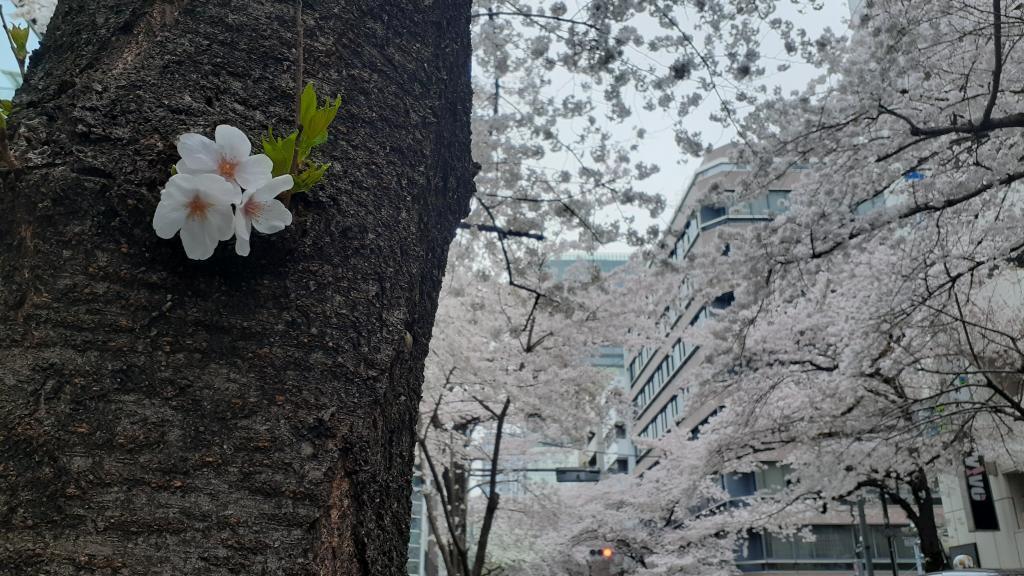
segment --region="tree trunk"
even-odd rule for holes
[[[324,94],[342,94],[343,106],[323,155],[332,165],[324,184],[292,202],[295,223],[279,235],[254,237],[252,256],[241,258],[224,242],[209,262],[187,261],[179,241],[159,240],[150,225],[160,190],[177,158],[174,139],[185,131],[211,134],[220,122],[237,126],[254,138],[269,125],[283,132],[293,124],[294,3],[268,0],[63,0],[16,103],[14,151],[24,169],[2,175],[0,222],[0,575],[403,575],[408,532],[414,427],[425,359],[450,239],[468,208],[474,170],[469,153],[469,0],[306,0],[306,76]]]
[[[912,475],[909,483],[918,512],[917,520],[915,524],[919,537],[921,553],[924,558],[924,568],[926,572],[937,572],[948,568],[948,560],[938,532],[931,489],[929,485],[927,476],[923,470],[918,470],[916,474]]]

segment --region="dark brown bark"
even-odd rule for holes
[[[910,500],[899,489],[899,481],[893,486],[881,476],[877,478],[861,481],[854,491],[864,488],[872,488],[883,492],[886,499],[900,507],[914,527],[917,533],[924,562],[924,567],[927,572],[939,571],[948,568],[948,559],[939,535],[932,492],[924,469],[919,467],[911,474],[901,478],[911,492]]]
[[[912,475],[909,484],[918,512],[914,525],[919,536],[921,553],[924,558],[924,567],[927,572],[936,572],[949,568],[948,559],[941,540],[938,531],[931,488],[928,483],[928,479],[923,470],[918,470],[916,474]]]
[[[923,469],[919,468],[904,480],[911,493],[911,500],[907,499],[903,493],[883,481],[863,482],[862,486],[869,486],[883,491],[886,497],[901,508],[914,527],[919,539],[921,553],[924,559],[924,567],[927,572],[936,572],[949,568],[948,559],[938,532],[933,497],[927,476]]]
[[[252,256],[240,258],[226,242],[209,262],[187,261],[179,242],[157,239],[150,224],[160,189],[176,159],[175,137],[190,130],[211,135],[217,123],[235,124],[254,137],[269,125],[284,129],[293,123],[294,3],[265,0],[63,0],[15,102],[13,146],[22,169],[3,173],[0,218],[0,575],[58,574],[181,575],[393,575],[404,574],[414,429],[425,357],[449,243],[468,208],[473,172],[469,151],[469,0],[309,1],[306,5],[306,76],[325,94],[341,93],[344,103],[323,158],[333,163],[325,184],[291,203],[296,222],[283,233],[254,239]]]

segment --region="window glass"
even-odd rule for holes
[[[767,199],[769,212],[773,214],[779,214],[788,210],[789,206],[789,197],[790,191],[786,190],[770,190]]]
[[[727,210],[723,207],[706,206],[708,207],[702,207],[700,211],[700,221],[702,226],[726,216]]]
[[[755,481],[753,473],[738,473],[736,474],[726,474],[723,478],[723,486],[728,494],[732,497],[741,497],[753,495],[755,492]]]
[[[769,209],[769,204],[767,195],[751,200],[749,203],[749,210],[751,215],[756,215],[761,216],[768,215]]]

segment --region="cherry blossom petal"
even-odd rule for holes
[[[161,193],[161,200],[168,199],[172,199],[184,202],[189,197],[192,195],[192,191],[196,188],[196,182],[194,176],[187,174],[179,174],[173,176],[169,179]]]
[[[165,239],[170,239],[181,229],[184,224],[188,214],[188,210],[185,204],[176,199],[165,198],[159,202],[153,217],[153,227],[159,237]]]
[[[240,186],[246,190],[259,187],[271,181],[272,177],[273,162],[269,157],[264,154],[260,154],[243,159],[235,169],[235,179]]]
[[[215,205],[225,206],[239,202],[240,192],[236,187],[219,176],[214,174],[203,174],[192,177],[196,179],[196,188],[202,191],[204,199]]]
[[[233,212],[230,206],[212,206],[208,212],[208,226],[216,237],[218,241],[230,239],[234,233],[233,218],[234,220]]]
[[[220,150],[217,143],[202,135],[193,133],[187,133],[179,137],[177,145],[178,152],[190,172],[216,172],[220,160]]]
[[[236,239],[235,246],[236,254],[240,256],[248,256],[250,252],[250,239],[241,237],[241,236],[236,234]]]
[[[187,256],[191,259],[198,260],[204,260],[212,256],[219,241],[215,230],[202,219],[188,218],[181,228],[180,237]]]
[[[247,239],[251,236],[251,221],[244,215],[245,198],[243,201],[235,211],[234,216],[234,224],[236,237]]]
[[[294,181],[291,175],[282,175],[271,180],[253,192],[253,200],[261,202],[266,202],[275,198],[282,193],[291,189],[294,185]]]
[[[219,147],[221,152],[226,158],[235,162],[239,162],[249,157],[252,149],[251,143],[246,135],[240,129],[227,125],[218,125],[215,131],[215,135],[216,143]]]
[[[178,174],[187,174],[191,175],[205,173],[195,168],[190,165],[183,159],[177,163],[175,167]]]
[[[253,227],[260,232],[270,234],[278,232],[282,230],[292,222],[292,215],[284,205],[279,201],[275,199],[271,199],[263,204],[262,210],[252,221]]]

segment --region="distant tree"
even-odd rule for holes
[[[845,52],[837,50],[827,75],[800,94],[766,100],[744,120],[745,154],[740,160],[751,167],[749,182],[737,191],[723,191],[709,202],[736,202],[764,191],[783,170],[802,170],[806,177],[790,196],[789,210],[769,225],[723,235],[731,247],[728,258],[696,258],[685,266],[703,285],[736,287],[736,304],[705,329],[701,401],[725,408],[707,429],[707,441],[719,442],[722,458],[750,464],[771,452],[794,469],[795,489],[815,494],[826,502],[870,489],[885,492],[919,529],[929,571],[946,565],[931,509],[931,481],[936,471],[955,469],[965,452],[980,451],[991,459],[1019,467],[1024,426],[1021,291],[1022,199],[1018,181],[1024,176],[1018,151],[1021,98],[1015,89],[1024,71],[1016,46],[1024,29],[1020,6],[989,0],[982,2],[870,2]],[[666,442],[666,451],[691,449],[677,436]]]

